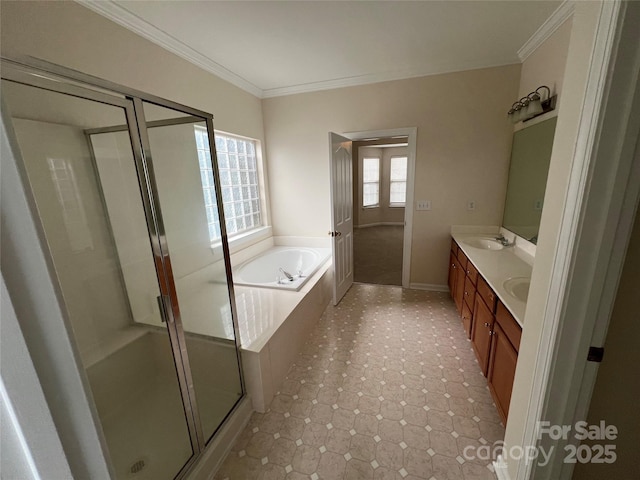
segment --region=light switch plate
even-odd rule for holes
[[[470,211],[474,211],[476,208],[476,202],[472,200],[468,201],[467,209]]]
[[[429,200],[418,200],[417,203],[416,210],[421,211],[427,211],[431,210],[431,201]]]

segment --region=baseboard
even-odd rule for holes
[[[404,226],[404,222],[376,222],[374,223],[364,224],[358,225],[354,225],[354,228],[366,228],[380,226]]]
[[[409,286],[410,289],[441,292],[448,292],[449,290],[448,285],[433,284],[417,283],[410,283]]]
[[[206,449],[199,460],[187,475],[190,480],[212,480],[220,467],[228,455],[231,449],[238,437],[243,431],[250,419],[253,411],[250,400],[246,395],[238,404],[217,433],[216,437]]]
[[[498,480],[511,480],[508,471],[507,466],[502,457],[502,455],[499,455],[496,461],[493,462],[494,471]]]

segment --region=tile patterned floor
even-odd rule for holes
[[[215,479],[405,479],[495,479],[489,462],[464,460],[463,452],[466,445],[487,445],[503,438],[504,432],[487,386],[453,304],[447,293],[404,290],[398,287],[355,284],[338,306],[327,309],[291,369],[287,378],[265,414],[254,414],[218,473]]]

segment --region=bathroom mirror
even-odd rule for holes
[[[503,222],[503,227],[530,241],[535,244],[537,240],[552,149],[557,117],[555,117],[520,130],[514,134]]]

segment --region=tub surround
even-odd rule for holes
[[[298,291],[234,285],[245,385],[255,411],[264,412],[281,385],[295,357],[331,299],[333,278],[332,259],[327,259]],[[285,238],[271,237],[233,255],[231,261],[234,269],[248,260],[276,246],[327,247],[327,240],[323,238]]]
[[[534,259],[530,252],[535,252],[535,246],[529,242],[504,229],[497,227],[465,227],[457,226],[452,228],[452,236],[460,248],[493,290],[521,327],[524,323],[526,302],[519,299],[508,293],[504,286],[504,282],[511,278],[530,278]],[[498,250],[488,250],[476,248],[467,244],[464,240],[469,240],[475,237],[496,237],[502,233],[511,242],[515,241],[515,245]]]

